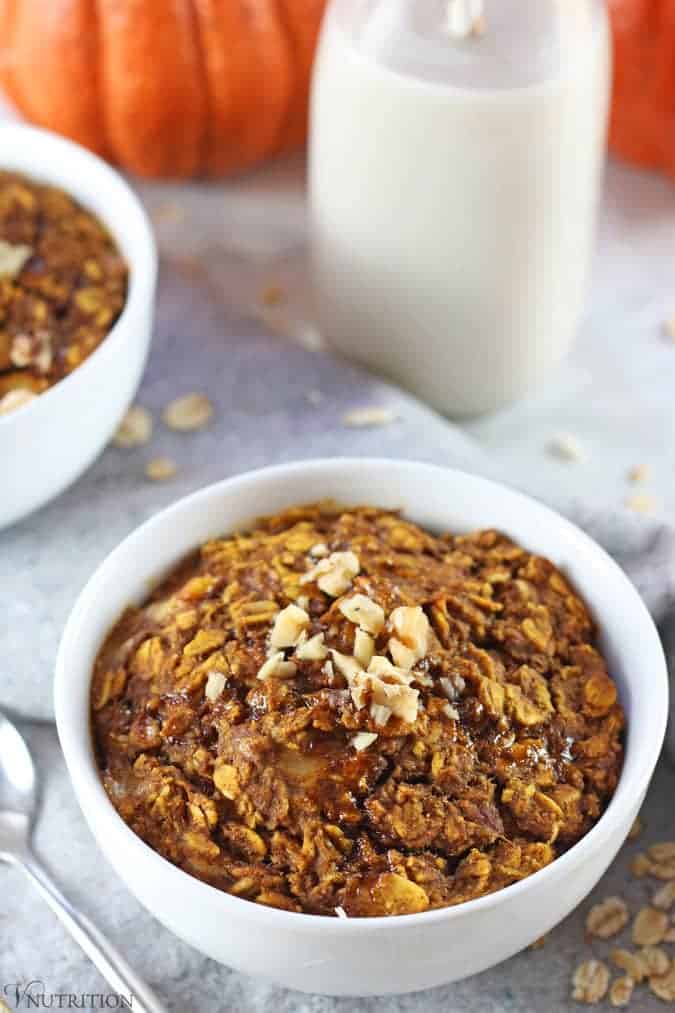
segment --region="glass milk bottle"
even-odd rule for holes
[[[313,258],[322,332],[334,348],[397,381],[446,414],[463,416],[492,410],[523,394],[566,354],[583,310],[604,154],[609,86],[609,31],[603,0],[333,0],[325,19],[315,67],[311,117],[310,176]]]

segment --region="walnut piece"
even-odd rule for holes
[[[33,254],[33,249],[29,246],[25,244],[12,244],[4,240],[0,239],[0,277],[11,278],[18,276],[25,265]]]
[[[276,650],[295,646],[298,642],[301,634],[310,623],[310,618],[306,611],[291,603],[277,614],[270,636],[270,646]]]
[[[261,680],[274,677],[281,679],[291,678],[296,675],[297,667],[293,662],[285,660],[283,651],[277,651],[269,656],[257,673],[257,678]]]
[[[360,628],[355,631],[354,646],[354,657],[363,669],[367,669],[374,655],[375,645],[373,638],[371,635]]]
[[[357,752],[367,749],[372,743],[376,741],[378,737],[377,733],[365,732],[358,732],[351,740],[351,744]]]
[[[326,558],[322,559],[310,570],[299,579],[301,585],[315,581],[320,589],[332,597],[338,597],[348,590],[354,577],[358,575],[360,568],[358,557],[351,551],[333,553]]]
[[[620,948],[611,950],[610,959],[614,965],[624,971],[634,982],[639,983],[647,976],[647,968],[639,953]]]
[[[396,665],[402,668],[411,668],[428,653],[429,646],[430,624],[424,610],[419,606],[401,606],[394,609],[389,617],[389,623],[393,635],[389,642],[389,651]]]
[[[351,622],[367,633],[376,635],[383,629],[385,620],[384,611],[381,606],[363,594],[356,594],[339,602],[338,608],[343,615]]]
[[[324,659],[328,656],[328,651],[324,643],[324,633],[320,632],[312,637],[303,641],[299,641],[294,653],[295,658],[299,660],[314,661],[319,661]]]
[[[216,700],[221,694],[226,684],[226,678],[224,674],[218,671],[211,671],[208,675],[204,693],[206,698],[212,702]]]

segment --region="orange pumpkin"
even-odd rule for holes
[[[187,177],[200,174],[217,175],[239,172],[271,156],[300,147],[305,139],[310,70],[325,0],[43,0],[0,0],[0,82],[11,99],[30,120],[69,136],[125,168],[142,176]]]
[[[615,77],[610,134],[610,146],[619,155],[641,165],[665,170],[675,177],[675,0],[608,0],[613,25]]]

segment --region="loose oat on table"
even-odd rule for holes
[[[370,428],[384,426],[391,424],[399,419],[397,413],[391,409],[378,407],[367,407],[360,409],[355,409],[345,414],[342,418],[343,425],[353,428]]]
[[[652,898],[652,906],[664,911],[669,911],[675,903],[675,880],[669,880],[661,887],[656,892]]]
[[[610,975],[607,966],[602,962],[596,959],[590,959],[581,963],[574,972],[572,996],[574,1000],[588,1004],[597,1004],[606,996],[609,987]]]
[[[116,447],[127,449],[146,444],[151,439],[153,428],[153,421],[151,413],[142,406],[134,405],[128,410],[113,437],[112,442]]]
[[[675,343],[675,315],[674,315],[668,319],[664,322],[663,328],[665,336]]]
[[[643,946],[655,945],[661,942],[669,924],[669,918],[665,912],[649,906],[645,906],[637,914],[632,926],[632,939],[635,944]]]
[[[588,453],[578,438],[572,434],[558,434],[551,439],[548,444],[548,449],[551,454],[562,460],[572,463],[585,463],[588,459]]]
[[[652,867],[652,863],[646,854],[642,853],[639,853],[633,857],[630,864],[630,870],[632,875],[637,878],[642,878],[651,873]]]
[[[671,962],[670,958],[664,949],[658,946],[648,945],[642,947],[640,954],[640,958],[645,967],[647,977],[665,975],[669,969]]]
[[[466,535],[432,535],[395,514],[368,507],[347,510],[323,504],[299,507],[203,545],[154,591],[145,605],[129,609],[109,635],[97,658],[92,687],[92,719],[102,780],[119,814],[148,844],[188,873],[237,896],[293,911],[354,917],[403,914],[451,905],[491,893],[536,872],[572,846],[598,821],[614,790],[621,770],[624,720],[616,689],[596,644],[596,628],[584,603],[558,569],[493,530]]]
[[[592,907],[588,913],[585,924],[588,934],[605,940],[619,933],[629,920],[629,912],[625,903],[620,897],[610,897]]]
[[[661,501],[654,495],[647,493],[635,493],[626,498],[625,505],[631,511],[644,514],[651,514],[657,512],[661,506]]]
[[[617,967],[622,970],[636,983],[640,983],[647,975],[647,968],[639,952],[631,951],[621,948],[614,948],[610,954],[610,961]]]
[[[662,976],[654,976],[649,979],[649,986],[652,992],[659,998],[665,1002],[671,1002],[675,1001],[675,962],[673,962],[667,973]]]
[[[12,389],[26,389],[38,395],[78,367],[102,342],[123,309],[127,293],[128,269],[105,225],[63,191],[12,172],[0,171],[0,398]]]
[[[167,457],[157,457],[152,459],[146,464],[145,471],[146,477],[152,481],[167,481],[174,477],[177,473],[177,465],[173,460]]]
[[[162,419],[168,428],[178,431],[192,431],[204,428],[212,418],[214,410],[211,402],[206,394],[193,392],[176,398],[167,405],[162,414]]]
[[[611,985],[609,992],[609,1002],[612,1007],[620,1008],[628,1006],[632,997],[635,983],[630,976],[622,976],[614,980]]]

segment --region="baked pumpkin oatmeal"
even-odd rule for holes
[[[79,366],[102,341],[122,311],[126,298],[128,269],[106,227],[61,189],[39,183],[19,174],[0,170],[0,414],[19,408]]]
[[[208,542],[170,576],[142,607],[129,609],[110,633],[94,665],[91,717],[99,767],[106,791],[123,820],[156,851],[192,875],[237,896],[290,911],[355,916],[407,914],[459,903],[488,894],[536,872],[578,841],[600,817],[617,784],[621,768],[624,719],[614,683],[595,644],[595,628],[587,608],[556,567],[495,531],[436,537],[393,513],[367,507],[347,510],[319,503],[263,519],[247,532]]]

